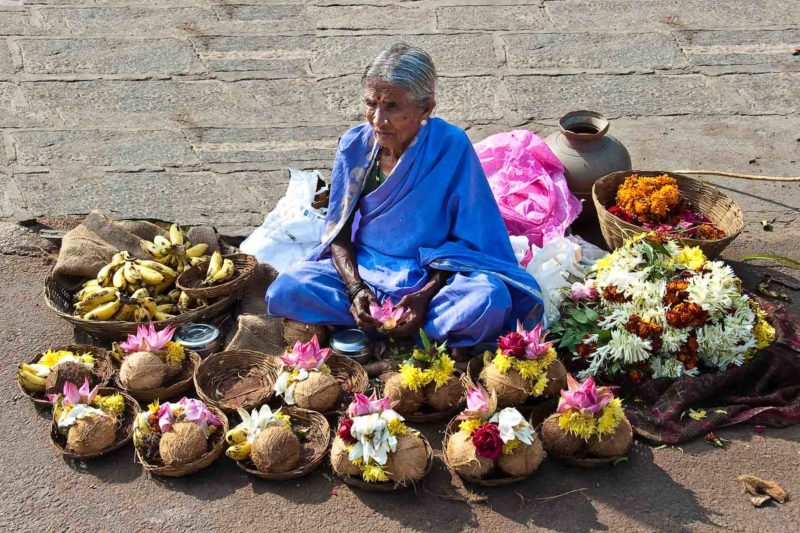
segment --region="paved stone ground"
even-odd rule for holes
[[[26,530],[239,530],[248,528],[394,531],[399,530],[518,530],[532,527],[565,531],[714,529],[792,531],[800,521],[796,503],[757,511],[739,494],[734,476],[746,472],[777,480],[798,491],[798,427],[755,436],[749,426],[720,432],[733,441],[727,450],[716,450],[699,441],[680,449],[636,446],[627,465],[605,471],[575,471],[547,462],[532,483],[491,491],[489,506],[469,506],[436,498],[451,489],[440,466],[422,491],[388,497],[355,493],[330,481],[324,468],[302,483],[273,484],[254,482],[224,460],[193,478],[167,483],[147,479],[125,450],[90,465],[65,463],[46,446],[47,420],[31,418],[31,407],[15,395],[13,365],[32,351],[72,340],[72,332],[42,306],[39,292],[47,264],[47,244],[10,222],[106,209],[122,217],[152,217],[187,223],[212,223],[229,235],[244,235],[259,223],[284,191],[287,166],[327,169],[338,135],[360,119],[359,73],[378,50],[399,39],[424,46],[433,56],[441,75],[438,114],[465,127],[474,141],[501,130],[523,126],[546,136],[563,113],[582,108],[600,111],[612,119],[611,132],[628,146],[636,168],[648,169],[709,168],[756,174],[797,175],[800,155],[800,56],[800,4],[794,0],[422,0],[418,1],[352,0],[0,0],[0,317],[0,337],[3,341],[0,434],[5,435],[0,503],[0,528]],[[709,178],[734,196],[746,213],[747,229],[725,253],[751,289],[762,272],[735,262],[744,252],[777,251],[797,258],[799,185]],[[436,447],[441,439],[438,426],[424,429]],[[759,221],[772,220],[774,232],[764,232]],[[580,489],[554,501],[545,498]]]

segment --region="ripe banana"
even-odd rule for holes
[[[214,252],[211,257],[206,275],[207,279],[211,277],[222,268],[223,264],[223,260],[222,256],[220,252]]]
[[[139,271],[132,262],[125,262],[123,269],[123,275],[125,279],[129,285],[136,285],[143,281],[143,278]]]
[[[160,284],[165,281],[165,276],[163,274],[156,270],[140,264],[134,264],[134,268],[137,272],[141,280],[143,280],[146,284],[155,286]]]
[[[180,246],[184,244],[184,235],[183,233],[177,224],[173,224],[170,228],[170,232],[169,232],[171,244]]]
[[[43,392],[45,389],[46,379],[24,370],[19,370],[17,374],[20,383],[24,389],[33,392]]]
[[[220,283],[225,281],[229,279],[234,275],[235,271],[235,267],[233,261],[230,259],[225,259],[221,268],[212,276],[211,275],[210,283]]]
[[[130,322],[135,320],[135,312],[136,306],[128,303],[122,305],[113,318],[115,320]]]
[[[40,364],[29,364],[23,363],[19,367],[24,371],[30,373],[36,376],[41,378],[45,378],[49,375],[50,371],[50,367]]]
[[[248,459],[250,455],[252,445],[248,443],[241,443],[229,447],[225,452],[228,457],[234,460],[238,461],[242,461]]]
[[[127,286],[127,281],[124,276],[124,268],[118,268],[114,273],[112,280],[114,287],[124,290]]]
[[[84,314],[95,309],[101,305],[113,301],[111,300],[119,299],[119,290],[115,288],[102,288],[97,291],[85,294],[75,306],[75,311],[79,314]]]
[[[204,243],[199,243],[193,246],[192,246],[186,250],[185,254],[190,258],[199,258],[204,255],[207,249],[208,249],[208,245]]]
[[[95,308],[84,315],[83,316],[84,319],[91,320],[105,321],[111,319],[121,306],[122,305],[119,299],[117,299],[101,305]]]
[[[231,445],[238,444],[242,443],[246,441],[248,436],[248,430],[244,427],[235,427],[226,433],[225,440],[227,444]]]
[[[111,285],[112,281],[112,277],[120,266],[113,263],[109,263],[100,269],[97,275],[96,279],[99,285],[104,287]]]
[[[175,318],[176,315],[159,311],[156,311],[153,315],[153,319],[157,321],[168,320],[174,318]]]
[[[149,268],[158,272],[166,278],[173,278],[177,277],[177,272],[176,272],[168,266],[161,263],[157,261],[147,260],[137,260],[136,263],[142,266]]]

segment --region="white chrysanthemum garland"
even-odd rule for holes
[[[701,371],[724,370],[732,365],[741,365],[759,349],[768,346],[775,339],[775,331],[758,305],[742,292],[740,281],[729,266],[720,261],[709,261],[699,248],[683,247],[677,242],[654,234],[636,236],[626,241],[625,245],[598,261],[593,272],[583,283],[575,284],[571,290],[572,298],[565,301],[561,309],[561,320],[551,331],[560,338],[558,346],[587,361],[588,367],[580,376],[628,373],[633,377],[651,376],[655,378],[697,374]]]

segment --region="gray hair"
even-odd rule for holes
[[[435,98],[437,75],[433,61],[429,54],[420,48],[403,43],[396,43],[379,53],[365,70],[362,79],[362,84],[372,77],[402,87],[411,94],[411,100],[421,107],[426,105]]]

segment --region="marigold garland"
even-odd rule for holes
[[[664,220],[678,205],[680,198],[677,181],[666,174],[651,177],[634,174],[626,179],[617,191],[616,200],[618,206],[639,222],[659,222]]]
[[[526,380],[531,386],[529,392],[531,396],[537,397],[542,395],[547,387],[548,381],[547,375],[549,367],[557,358],[557,354],[554,348],[550,347],[546,353],[541,357],[537,359],[522,359],[511,357],[504,355],[498,350],[491,362],[500,372],[504,374],[511,370],[516,370],[524,380]]]
[[[455,367],[455,363],[447,354],[443,354],[434,358],[427,369],[423,369],[410,363],[405,363],[400,367],[401,381],[401,385],[405,388],[415,391],[420,390],[433,381],[438,389],[449,381],[452,376]],[[417,349],[412,357],[415,361],[419,360],[417,356]]]
[[[624,417],[624,413],[620,399],[614,398],[602,411],[598,418],[590,414],[585,415],[580,412],[569,409],[564,412],[559,416],[558,423],[559,428],[575,436],[587,441],[594,435],[601,436],[613,433],[616,429],[621,421]]]
[[[185,358],[185,350],[183,346],[179,343],[170,341],[166,343],[165,348],[165,355],[164,359],[166,364],[177,364],[183,362]]]

